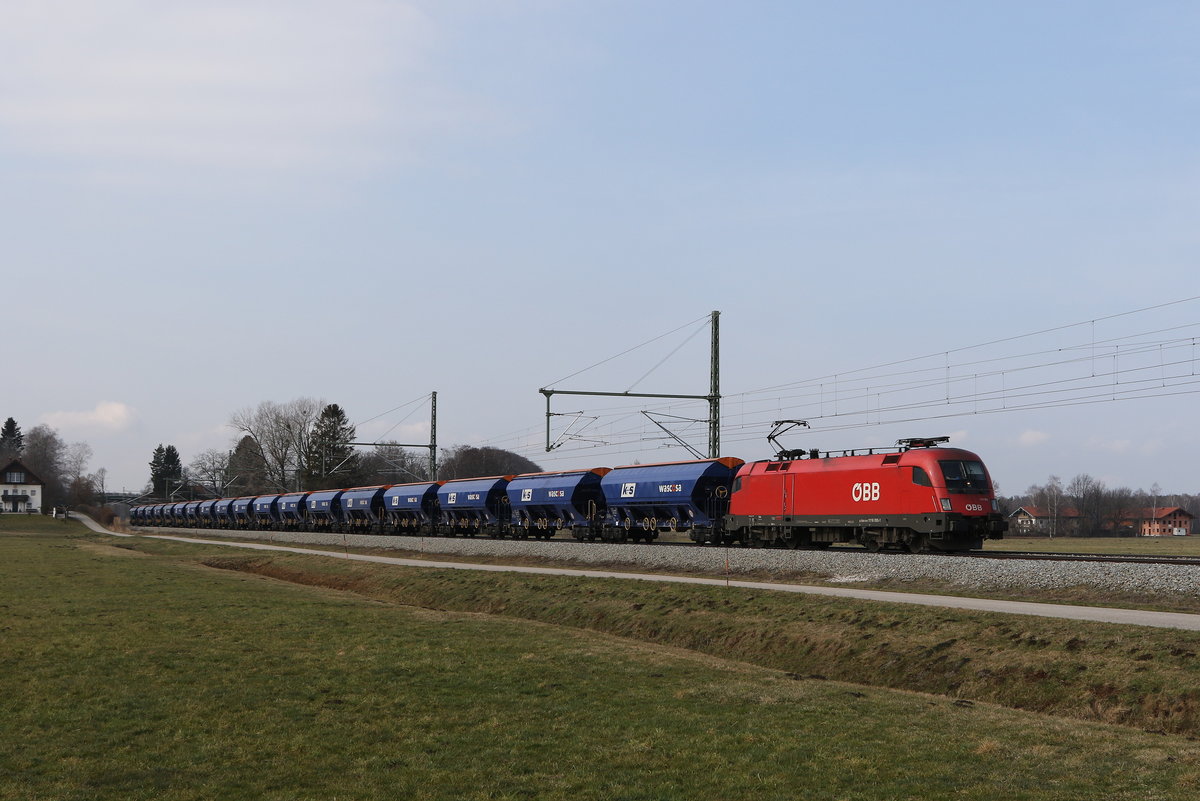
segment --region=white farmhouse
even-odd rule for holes
[[[44,483],[18,460],[13,460],[0,469],[0,511],[4,512],[41,513],[44,494]]]

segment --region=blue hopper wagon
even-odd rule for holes
[[[309,494],[307,491],[280,495],[278,499],[278,511],[281,528],[289,530],[299,530],[304,528],[307,521],[307,510],[305,506],[305,500]]]
[[[382,496],[384,520],[385,527],[395,532],[403,533],[407,531],[432,531],[438,520],[438,490],[445,482],[438,481],[398,485],[394,485],[386,489]]]
[[[590,470],[518,475],[510,481],[506,490],[512,513],[512,528],[518,537],[532,536],[547,540],[560,530],[567,530],[579,540],[591,540],[596,538],[603,523],[605,502],[600,480],[611,468],[595,468]]]
[[[224,529],[234,528],[235,524],[232,512],[232,505],[235,499],[231,498],[222,498],[215,502],[213,508],[213,519],[215,528]]]
[[[341,504],[344,525],[350,529],[374,529],[380,522],[384,505],[383,495],[390,485],[354,488],[345,490],[342,495]]]
[[[253,528],[254,517],[252,508],[254,497],[247,496],[233,499],[230,509],[230,517],[235,528]]]
[[[184,509],[184,519],[186,527],[195,528],[201,527],[201,520],[199,514],[199,508],[202,501],[192,501],[185,504]]]
[[[512,516],[505,489],[514,476],[504,476],[448,481],[440,487],[437,494],[442,523],[453,533],[473,536],[478,533],[487,533],[501,537],[507,530]]]
[[[263,495],[253,498],[252,513],[256,529],[272,529],[277,527],[280,520],[278,508],[279,495]]]
[[[305,505],[309,530],[334,530],[339,529],[343,521],[341,505],[342,490],[323,490],[310,493],[305,500]]]
[[[686,531],[695,542],[708,541],[728,509],[730,491],[736,471],[744,462],[738,458],[725,457],[717,459],[619,467],[606,474],[601,483],[608,509],[608,525],[605,531],[606,538],[651,541],[664,531]]]

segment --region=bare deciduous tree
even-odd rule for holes
[[[62,461],[62,468],[65,481],[69,484],[76,482],[86,477],[87,466],[93,455],[92,449],[86,442],[74,442],[67,447]]]
[[[429,462],[428,455],[395,445],[376,445],[372,451],[362,456],[359,468],[364,481],[368,483],[415,483],[429,480]]]
[[[223,495],[226,485],[231,478],[229,474],[230,455],[228,451],[217,449],[210,449],[202,452],[195,457],[188,466],[188,473],[192,480],[200,484],[217,496]]]
[[[261,453],[267,481],[279,491],[295,488],[297,474],[303,467],[303,455],[307,452],[314,422],[326,404],[323,400],[299,398],[282,404],[269,401],[262,402],[254,409],[247,408],[237,412],[231,417],[229,425],[239,432],[251,437]]]
[[[106,494],[107,469],[103,467],[97,469],[94,473],[88,476],[88,480],[97,495],[99,495],[102,502],[107,501]]]
[[[1080,525],[1083,532],[1094,535],[1102,530],[1103,502],[1105,487],[1103,482],[1087,474],[1078,474],[1071,481],[1066,490],[1066,494],[1072,499],[1073,503],[1079,514]]]

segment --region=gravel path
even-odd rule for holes
[[[1200,596],[1200,566],[1031,561],[900,554],[845,553],[700,547],[661,547],[636,544],[615,544],[424,537],[391,537],[292,532],[219,531],[187,529],[141,529],[145,533],[169,533],[200,537],[219,536],[278,543],[385,548],[446,555],[512,558],[534,557],[581,565],[622,566],[657,572],[692,571],[718,575],[787,577],[808,576],[838,583],[933,580],[967,588],[999,589],[1014,588],[1056,589],[1083,586],[1105,590],[1151,594]]]

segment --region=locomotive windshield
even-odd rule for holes
[[[981,462],[977,461],[946,460],[939,462],[947,490],[952,492],[973,493],[983,493],[989,491],[990,487],[986,473]]]

